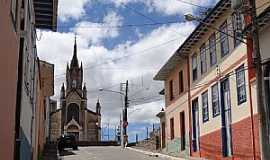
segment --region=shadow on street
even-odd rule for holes
[[[64,150],[60,152],[59,154],[60,156],[64,156],[77,155],[72,151],[74,150]]]

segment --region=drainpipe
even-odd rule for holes
[[[190,66],[189,57],[186,58],[187,62],[187,70],[188,86],[188,105],[189,121],[189,152],[191,157],[192,155],[192,146],[191,142],[192,144],[191,132],[192,128],[191,123],[191,92],[190,87],[191,89],[190,84]]]
[[[253,155],[253,159],[255,160],[256,158],[256,152],[255,141],[254,126],[253,109],[253,104],[251,89],[251,83],[252,71],[251,66],[252,68],[252,57],[253,43],[251,39],[248,39],[247,42],[247,55],[248,59],[247,57],[248,63],[248,83],[249,91],[250,107],[251,124],[252,138],[252,143]]]

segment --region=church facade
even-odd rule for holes
[[[101,106],[98,99],[96,106],[96,111],[94,112],[87,108],[87,94],[86,83],[83,84],[83,70],[82,61],[80,65],[79,64],[77,56],[77,49],[76,38],[75,40],[73,55],[70,65],[67,63],[66,74],[66,87],[63,82],[61,89],[60,98],[60,109],[56,110],[51,113],[51,140],[53,141],[57,139],[62,134],[72,134],[80,141],[96,142],[100,141],[101,137]]]

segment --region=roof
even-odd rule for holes
[[[58,0],[34,0],[35,19],[35,24],[37,28],[44,29],[50,29],[48,30],[56,31],[57,29],[57,18],[58,4]]]
[[[261,13],[258,17],[257,21],[260,28],[261,29],[268,24],[270,24],[270,6],[269,6],[262,12]],[[251,32],[251,24],[249,24],[245,29],[243,32],[245,33],[243,34],[247,34]]]
[[[164,111],[160,111],[156,116],[160,118],[164,117],[165,116],[165,112]]]
[[[185,58],[192,50],[192,48],[205,34],[209,30],[207,25],[202,23],[199,23],[199,24],[195,29],[183,43],[175,52],[170,58],[167,62],[159,71],[154,78],[154,80],[165,80],[169,75],[181,59]],[[214,23],[226,10],[230,9],[231,4],[230,0],[220,0],[216,5],[207,15],[202,21],[205,23]]]
[[[101,114],[97,114],[97,113],[90,110],[91,109],[86,108],[85,110],[89,113],[96,115],[100,115]]]

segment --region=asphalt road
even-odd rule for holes
[[[79,147],[79,150],[75,151],[71,150],[72,149],[67,149],[62,153],[60,153],[61,159],[64,160],[166,160],[168,159],[157,157],[155,157],[147,155],[134,151],[128,149],[124,149],[124,150],[119,147],[116,147],[109,146],[105,147]]]

